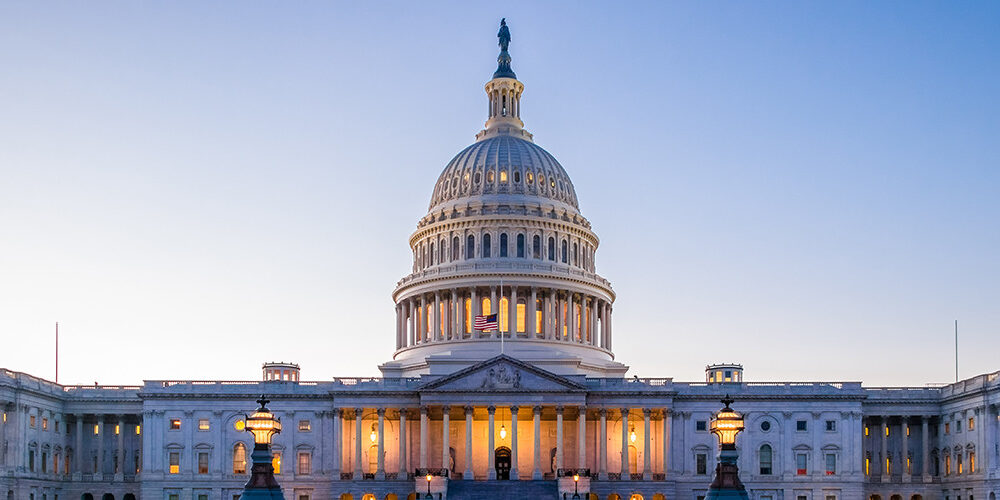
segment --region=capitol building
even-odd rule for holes
[[[615,290],[595,265],[600,239],[581,209],[568,171],[537,142],[521,120],[523,85],[512,70],[508,29],[501,25],[499,66],[486,85],[487,120],[472,143],[449,160],[430,188],[429,208],[409,237],[413,267],[394,287],[395,349],[379,367],[382,377],[304,381],[296,363],[265,362],[259,381],[146,380],[139,386],[68,386],[0,368],[0,499],[38,500],[236,500],[247,482],[252,438],[243,428],[244,415],[264,393],[285,427],[273,443],[275,473],[287,500],[376,500],[433,498],[572,498],[575,493],[593,500],[700,500],[706,495],[718,457],[717,442],[708,425],[722,398],[731,395],[747,426],[738,439],[740,475],[753,500],[997,500],[1000,488],[1000,371],[942,386],[868,387],[859,382],[754,382],[739,364],[709,364],[702,381],[633,377],[613,346],[630,342],[629,332],[614,329]],[[476,317],[496,313],[497,328],[477,329]]]

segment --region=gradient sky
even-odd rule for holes
[[[1000,2],[712,2],[588,3],[574,2],[396,2],[3,2],[0,12],[0,366],[53,379],[53,323],[61,322],[61,383],[137,383],[144,379],[258,379],[263,360],[298,361],[306,379],[378,374],[376,365],[391,358],[394,343],[393,286],[412,266],[407,239],[426,210],[434,181],[450,158],[473,139],[486,117],[483,87],[495,68],[497,23],[505,15],[512,31],[513,67],[524,84],[523,117],[535,140],[558,158],[574,180],[582,211],[601,238],[596,267],[614,284],[616,358],[631,366],[630,374],[700,381],[707,362],[743,362],[749,380],[861,380],[870,385],[920,385],[954,380],[953,320],[960,320],[962,377],[1000,369],[1000,102]]]

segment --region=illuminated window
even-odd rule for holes
[[[179,474],[179,452],[169,452],[169,474]]]
[[[961,475],[964,471],[963,466],[963,457],[961,453],[957,453],[956,456],[957,474]]]
[[[95,424],[93,428],[93,431],[94,435],[98,435],[100,431],[99,424]]]
[[[543,320],[543,302],[541,298],[536,298],[535,319],[535,331],[540,333],[543,332],[542,326]]]
[[[890,429],[888,425],[885,425],[885,436],[887,436],[887,438],[890,434]]]
[[[975,452],[969,452],[969,473],[972,474],[976,472]]]
[[[492,314],[491,301],[490,297],[483,297],[481,303],[481,311],[483,315],[487,315]]]
[[[908,474],[912,474],[912,461],[911,457],[908,456],[906,459],[906,473]]]
[[[836,465],[837,459],[836,454],[830,453],[825,454],[826,470],[826,475],[836,475]]]
[[[273,452],[272,465],[274,469],[275,474],[281,474],[281,452]]]
[[[499,176],[501,184],[502,183],[506,183],[507,181],[507,171],[505,170],[501,170]]]
[[[42,429],[44,430],[48,430],[48,418],[44,418],[43,416],[42,421]]]
[[[472,333],[472,302],[470,298],[466,298],[465,301],[465,329],[466,333]]]
[[[34,415],[30,415],[29,418],[29,426],[32,428],[36,427],[36,416]]]
[[[909,425],[906,425],[905,428],[905,432],[906,436],[910,437],[910,429]]]
[[[975,429],[975,424],[974,417],[969,417],[968,419],[967,426],[967,430],[971,431]]]
[[[297,473],[300,474],[307,475],[311,474],[311,453],[307,452],[298,452],[298,462]]]
[[[135,428],[135,433],[136,435],[140,435],[141,433],[141,425],[139,424],[137,424]]]
[[[798,453],[795,455],[796,471],[796,475],[804,475],[808,474],[808,470],[807,465],[808,455],[804,453]]]
[[[210,423],[208,419],[199,419],[198,424],[198,429],[201,431],[205,431],[210,430]]]
[[[870,430],[868,426],[865,426],[864,429],[864,434],[866,437],[869,436],[870,432]]]
[[[499,302],[499,330],[502,332],[508,332],[509,330],[508,326],[509,310],[509,301],[506,297],[502,297]]]
[[[198,452],[198,474],[209,474],[209,454],[206,452]]]
[[[179,419],[171,419],[170,422],[169,429],[172,430],[179,430],[181,427],[181,420]]]
[[[865,475],[870,475],[870,464],[871,460],[870,456],[866,456],[864,461]]]
[[[524,333],[526,330],[525,320],[526,310],[526,305],[524,299],[519,299],[516,310],[516,331],[519,333]]]
[[[884,474],[887,475],[892,475],[892,464],[891,457],[886,457],[885,460],[885,465]]]
[[[116,424],[114,428],[114,435],[119,435],[120,431],[120,425],[118,424]]]
[[[772,474],[772,464],[773,460],[772,453],[772,449],[770,445],[765,444],[760,447],[759,454],[760,475],[768,475]]]
[[[492,183],[495,181],[495,172],[491,169],[487,174],[487,182]]]
[[[298,423],[298,430],[301,432],[307,432],[311,431],[311,421],[307,420],[300,420]]]
[[[533,177],[534,179],[533,173],[529,171],[529,172],[526,173],[526,181],[528,184],[532,184],[533,182]]]
[[[246,446],[241,442],[234,445],[233,456],[233,474],[246,474]]]
[[[951,473],[951,456],[946,454],[945,459],[945,475],[950,475]]]

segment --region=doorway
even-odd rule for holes
[[[502,446],[495,449],[495,464],[496,476],[498,480],[510,480],[511,458],[511,449]]]

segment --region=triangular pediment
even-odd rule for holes
[[[501,355],[432,381],[420,388],[421,391],[449,392],[461,391],[516,392],[563,392],[582,391],[587,388],[582,384],[505,355]]]

